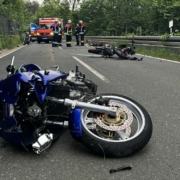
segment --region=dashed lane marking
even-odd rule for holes
[[[111,82],[105,77],[97,71],[85,63],[81,60],[74,56],[72,56],[74,59],[80,63],[90,71],[103,81],[107,83]]]
[[[71,53],[69,54],[81,56],[94,57],[102,57],[102,55],[93,55],[81,54]]]

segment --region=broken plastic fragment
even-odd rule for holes
[[[110,174],[113,173],[123,170],[131,170],[133,168],[130,166],[123,166],[121,167],[120,167],[116,169],[112,169],[110,170]]]

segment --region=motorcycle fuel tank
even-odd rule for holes
[[[59,71],[49,70],[44,70],[40,71],[36,74],[40,76],[42,80],[44,85],[46,85],[53,81],[57,81],[55,80],[62,78],[62,79],[66,78],[69,74]]]

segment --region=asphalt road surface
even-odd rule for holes
[[[98,84],[98,93],[105,93],[109,92],[121,94],[129,97],[135,100],[144,106],[151,116],[153,123],[153,134],[151,139],[147,146],[139,152],[131,156],[123,158],[106,158],[98,156],[89,151],[80,144],[73,140],[68,130],[57,140],[49,150],[41,155],[37,155],[33,153],[20,150],[12,147],[0,138],[0,180],[16,180],[20,179],[35,180],[42,180],[46,179],[53,180],[136,180],[180,180],[180,105],[179,101],[180,97],[180,64],[146,57],[141,61],[119,60],[118,57],[110,58],[105,59],[97,55],[88,54],[86,46],[82,47],[73,45],[70,49],[65,46],[61,48],[55,47],[52,48],[51,44],[38,44],[34,42],[0,59],[0,78],[6,78],[6,67],[15,55],[15,65],[18,66],[23,63],[35,63],[43,68],[48,69],[53,65],[60,65],[61,70],[67,72],[75,68],[78,63],[80,71],[85,73],[87,78],[92,80]],[[132,170],[121,171],[112,174],[108,173],[110,169],[120,167],[126,165],[132,166]]]

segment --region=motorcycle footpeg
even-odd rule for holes
[[[51,133],[49,134],[45,133],[47,134],[40,135],[36,142],[33,144],[32,145],[33,150],[36,154],[40,154],[50,147],[51,144],[53,140],[53,134]]]

